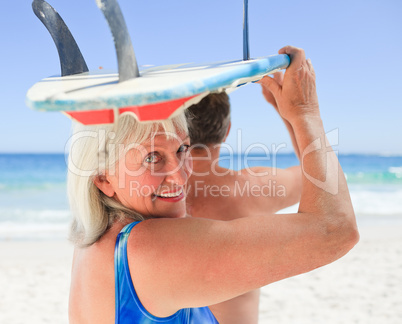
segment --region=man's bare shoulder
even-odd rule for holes
[[[259,215],[269,213],[274,213],[279,210],[294,204],[298,201],[300,193],[298,186],[299,179],[296,177],[292,181],[293,171],[285,175],[283,174],[283,170],[276,170],[272,168],[257,167],[236,171],[222,168],[217,172],[206,175],[197,175],[190,178],[188,189],[188,205],[189,213],[195,217],[203,217],[224,220],[228,220],[255,215]]]

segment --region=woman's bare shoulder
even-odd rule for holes
[[[116,226],[112,226],[97,242],[88,247],[83,248],[75,247],[72,269],[69,308],[70,323],[110,323],[114,321],[114,250],[116,238],[119,232],[124,225],[118,224]]]

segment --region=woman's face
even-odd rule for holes
[[[186,217],[186,200],[185,185],[192,170],[192,162],[188,152],[190,143],[187,134],[172,135],[169,140],[164,132],[156,134],[153,138],[139,145],[132,145],[125,148],[125,154],[121,156],[115,170],[106,173],[107,191],[100,189],[109,196],[113,196],[125,206],[138,212],[145,217],[166,217],[173,218]]]

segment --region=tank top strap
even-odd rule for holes
[[[141,303],[135,290],[132,280],[128,263],[127,252],[127,244],[130,233],[135,225],[140,222],[134,222],[125,226],[118,235],[116,240],[114,260],[115,278],[115,324],[137,323],[140,324],[151,324],[155,323],[162,324],[218,324],[214,316],[211,312],[208,307],[194,308],[187,308],[179,310],[175,313],[167,317],[162,318],[153,315],[148,312]]]
[[[124,293],[122,290],[122,284],[124,280],[125,276],[125,272],[127,267],[127,243],[131,229],[141,221],[137,221],[126,225],[120,232],[117,237],[115,246],[114,259],[115,283],[115,323],[119,323],[120,307],[121,307],[120,303]]]

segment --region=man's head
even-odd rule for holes
[[[186,114],[188,124],[190,139],[192,145],[197,144],[210,145],[222,143],[226,137],[230,124],[230,107],[229,98],[225,91],[220,93],[214,93],[209,95],[204,98],[197,104],[193,105],[187,109]]]

